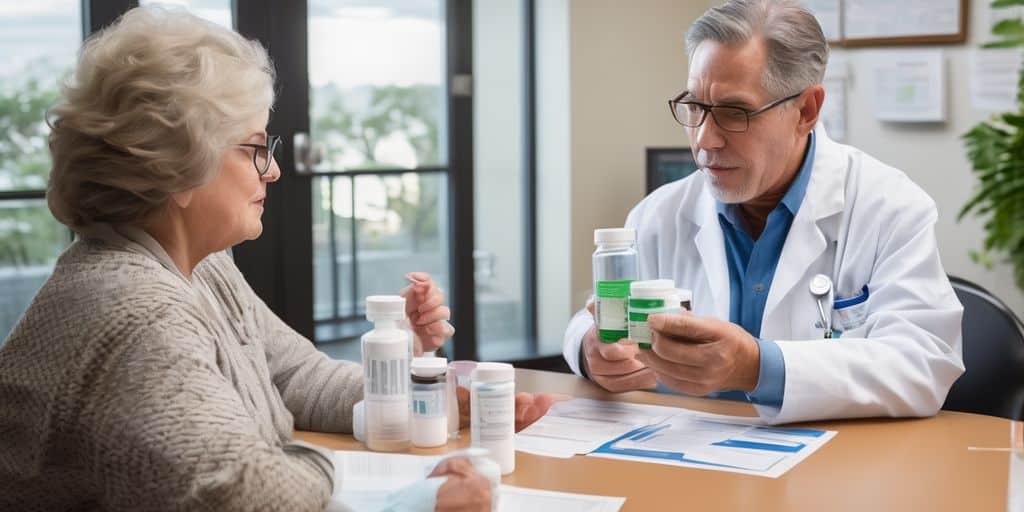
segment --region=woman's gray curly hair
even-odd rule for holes
[[[75,73],[63,84],[61,97],[51,109],[48,119],[51,129],[49,144],[53,162],[47,193],[48,208],[60,222],[75,229],[95,222],[121,223],[142,220],[166,203],[171,195],[206,183],[219,168],[225,149],[244,136],[247,122],[271,109],[274,98],[274,72],[264,47],[234,32],[178,9],[146,5],[127,12],[119,21],[90,38],[81,50]]]

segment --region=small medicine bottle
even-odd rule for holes
[[[652,336],[647,320],[649,315],[665,313],[676,314],[680,313],[681,301],[673,281],[669,279],[660,279],[647,281],[636,281],[631,284],[628,303],[629,321],[629,339],[636,342],[641,349],[651,349]]]
[[[411,369],[412,421],[412,430],[411,434],[412,444],[417,447],[434,447],[446,444],[448,440],[448,420],[446,379],[447,367],[447,359],[439,357],[417,357],[412,360]]]
[[[514,423],[515,419],[515,394],[514,369],[511,364],[501,363],[481,362],[473,370],[470,394],[471,402],[471,447],[487,448],[490,458],[499,465],[502,476],[512,473],[515,468]]]

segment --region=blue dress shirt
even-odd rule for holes
[[[781,408],[785,384],[785,363],[781,350],[774,341],[759,338],[767,298],[788,232],[804,198],[812,170],[815,151],[815,137],[811,132],[803,162],[792,184],[780,202],[770,213],[763,231],[756,241],[752,238],[739,215],[739,205],[718,203],[718,216],[724,237],[730,284],[730,321],[741,326],[757,340],[760,351],[760,368],[757,386],[751,393],[727,392],[719,394],[720,398],[738,399]]]

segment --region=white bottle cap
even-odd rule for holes
[[[628,228],[603,228],[594,230],[594,241],[596,245],[607,244],[624,244],[634,242],[636,238],[636,233],[634,229]]]
[[[677,289],[676,291],[679,298],[681,302],[686,301],[692,301],[692,291],[688,289]]]
[[[472,371],[472,382],[498,382],[513,381],[515,375],[513,365],[506,363],[482,362],[477,364],[476,368]]]
[[[416,357],[412,359],[411,368],[411,374],[421,377],[434,377],[443,374],[447,372],[447,359],[442,357]]]
[[[381,319],[400,319],[404,318],[405,312],[405,301],[404,297],[389,295],[366,296],[366,318],[371,321],[375,321]]]
[[[657,279],[659,280],[637,281],[633,281],[630,285],[630,297],[647,298],[662,298],[666,293],[674,294],[676,290],[674,281],[669,279]]]

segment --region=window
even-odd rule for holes
[[[146,5],[155,4],[164,5],[170,7],[172,6],[184,8],[195,15],[228,28],[233,28],[232,13],[231,5],[233,0],[140,0],[138,5]]]
[[[48,128],[45,122],[45,113],[57,97],[59,80],[71,71],[82,39],[80,2],[76,0],[38,0],[31,2],[7,2],[0,6],[0,62],[6,63],[0,71],[0,287],[5,291],[0,297],[0,345],[7,336],[51,271],[57,257],[70,240],[70,233],[53,218],[45,204],[45,187],[51,163],[47,142]]]
[[[444,1],[393,2],[313,0],[309,5],[308,34],[311,137],[324,153],[313,172],[313,245],[315,342],[335,357],[358,359],[359,345],[349,342],[369,328],[364,319],[363,299],[370,294],[395,294],[404,284],[404,272],[414,270],[429,271],[444,289],[448,283],[446,122],[444,74],[445,26]]]
[[[477,347],[479,360],[509,360],[536,356],[537,350],[532,322],[533,287],[532,262],[532,221],[528,214],[532,208],[529,180],[530,154],[527,150],[530,142],[528,83],[527,11],[522,0],[478,0],[473,3],[473,66],[474,84],[473,107],[474,155],[474,252]]]

